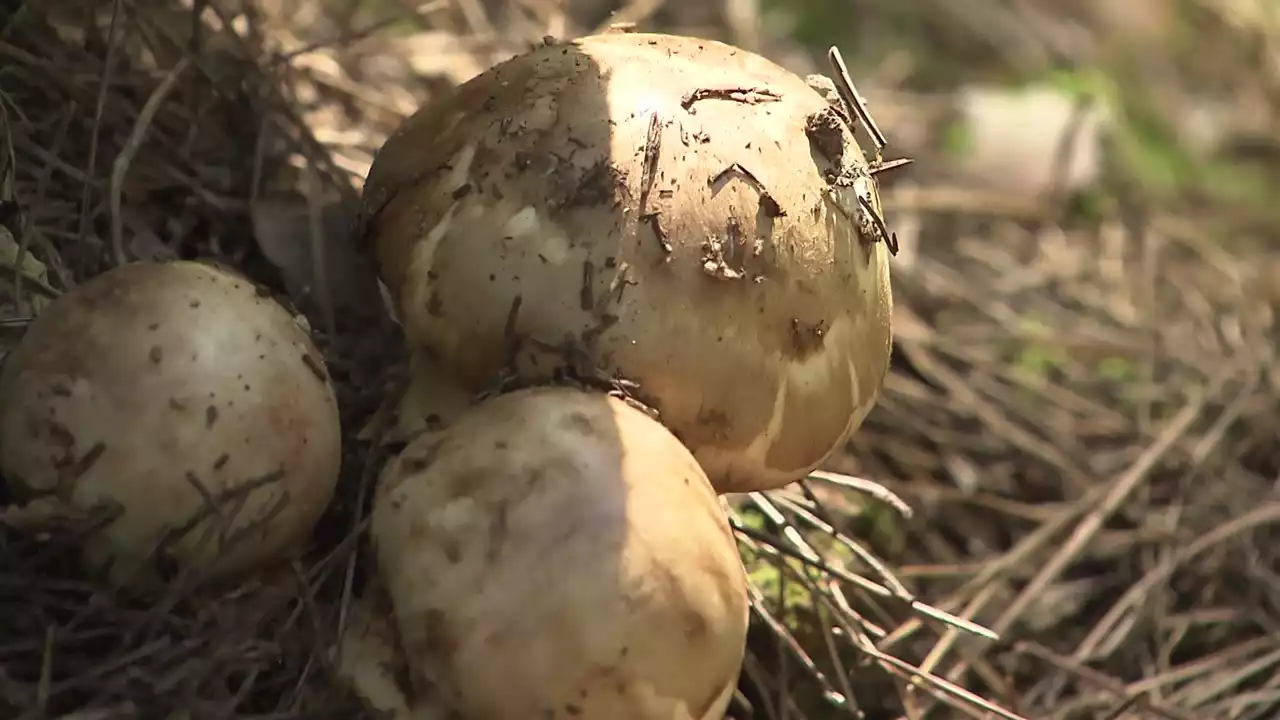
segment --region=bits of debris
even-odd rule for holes
[[[700,88],[685,95],[681,101],[681,106],[686,110],[691,110],[695,104],[701,101],[715,99],[724,100],[751,105],[768,102],[777,102],[782,98],[777,92],[764,88],[736,87],[738,88]]]

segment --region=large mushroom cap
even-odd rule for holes
[[[692,450],[719,491],[753,490],[786,484],[814,468],[857,427],[875,402],[889,363],[891,302],[886,247],[867,228],[858,196],[876,213],[880,202],[862,154],[826,100],[801,79],[760,56],[717,42],[665,35],[615,33],[546,46],[497,66],[411,117],[379,152],[365,187],[367,235],[410,342],[474,392],[486,388],[503,372],[536,382],[569,367],[581,375],[619,376],[639,384],[638,396],[660,411],[662,420]]]
[[[606,395],[564,388],[533,388],[487,400],[467,411],[445,430],[421,436],[386,469],[378,488],[371,521],[380,579],[385,583],[415,686],[423,693],[437,692],[466,720],[578,719],[583,720],[721,720],[736,684],[745,645],[748,616],[746,579],[734,539],[712,488],[695,460],[666,429],[639,410]]]
[[[86,560],[95,568],[109,567],[113,581],[146,580],[153,550],[164,540],[163,555],[185,567],[198,567],[216,577],[270,562],[305,539],[332,496],[340,465],[340,434],[336,401],[319,353],[295,318],[244,278],[201,262],[131,263],[94,278],[51,304],[33,323],[0,372],[0,467],[9,480],[32,494],[54,495],[80,510],[100,509],[120,515],[85,545]]]

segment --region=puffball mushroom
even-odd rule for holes
[[[886,243],[877,241],[880,196],[852,133],[831,105],[802,79],[756,54],[709,40],[654,34],[612,33],[544,46],[494,67],[411,116],[377,153],[364,190],[365,234],[413,351],[431,355],[473,393],[485,390],[499,375],[537,383],[569,369],[580,378],[623,378],[694,454],[721,493],[767,489],[797,480],[819,465],[860,424],[877,399],[889,362],[891,301]]]
[[[561,387],[542,387],[511,392],[473,406],[442,431],[420,435],[385,469],[375,496],[371,525],[379,576],[385,585],[415,689],[439,693],[442,703],[467,720],[577,719],[582,720],[721,720],[733,692],[743,658],[748,620],[747,581],[736,545],[715,493],[695,459],[662,425],[628,403],[604,394]]]
[[[335,396],[320,355],[303,326],[287,310],[238,274],[202,262],[132,263],[97,276],[50,304],[31,326],[0,372],[0,469],[9,481],[32,496],[53,496],[84,512],[99,509],[119,514],[84,546],[85,562],[121,585],[154,579],[153,551],[164,542],[164,555],[181,567],[197,566],[218,578],[270,563],[306,539],[333,495],[340,464],[340,428]]]

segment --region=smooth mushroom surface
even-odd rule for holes
[[[666,429],[639,409],[606,394],[567,388],[532,388],[482,401],[441,431],[422,434],[385,469],[376,492],[371,525],[378,575],[387,592],[412,681],[409,697],[432,696],[463,720],[617,720],[721,720],[737,684],[749,620],[746,578],[736,544],[715,492],[694,458]]]
[[[213,578],[225,577],[282,559],[305,541],[333,495],[341,461],[339,417],[334,392],[320,354],[296,317],[241,275],[202,262],[127,264],[95,277],[53,302],[32,324],[0,372],[0,471],[25,497],[54,497],[80,510],[104,513],[109,522],[83,547],[86,563],[119,584],[150,583],[162,567],[195,568]]]
[[[364,232],[413,351],[428,356],[472,393],[487,389],[501,376],[538,382],[566,374],[607,383],[622,379],[693,452],[719,492],[773,488],[801,478],[844,442],[873,406],[887,371],[891,342],[891,290],[877,186],[846,122],[806,81],[758,55],[719,42],[658,34],[609,33],[544,46],[496,66],[420,110],[380,149],[364,189]]]

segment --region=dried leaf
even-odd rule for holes
[[[12,314],[16,299],[13,293],[13,268],[17,267],[24,277],[44,287],[48,287],[48,268],[29,252],[23,254],[20,246],[7,228],[0,226],[0,318]],[[50,298],[39,292],[33,292],[28,287],[23,294],[22,308],[17,308],[19,314],[27,314],[36,315],[50,302]]]

